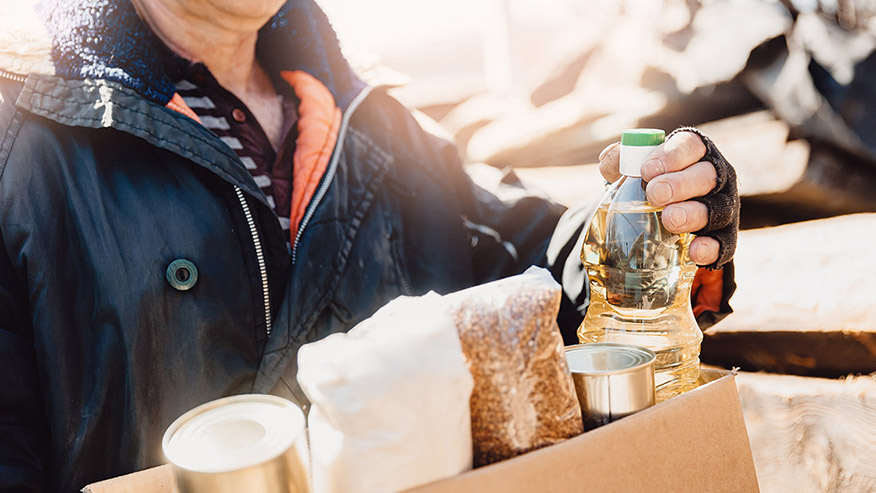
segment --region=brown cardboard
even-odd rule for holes
[[[175,489],[175,479],[170,465],[163,465],[134,473],[110,479],[89,485],[82,489],[82,493],[172,493]]]
[[[410,490],[414,493],[549,492],[588,491],[599,492],[757,492],[758,488],[750,446],[733,375],[728,372],[704,369],[702,375],[706,385],[641,412],[566,441],[519,457]],[[174,488],[172,472],[167,465],[87,486],[85,493],[172,493]]]
[[[556,445],[455,477],[413,489],[408,493],[456,493],[498,491],[505,493],[520,492],[566,492],[570,491],[617,492],[759,492],[746,429],[733,375],[726,375],[695,390],[641,412]],[[707,379],[716,376],[713,372],[705,371]]]

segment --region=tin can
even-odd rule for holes
[[[285,399],[268,395],[239,395],[220,399],[204,404],[184,414],[171,424],[164,435],[162,444],[164,455],[173,465],[179,493],[218,493],[252,491],[271,493],[308,493],[310,489],[309,465],[304,415],[298,407]]]
[[[590,343],[570,346],[566,347],[566,356],[583,415],[585,430],[590,430],[652,406],[656,402],[655,389],[655,364],[656,356],[653,351],[639,346],[614,343]]]

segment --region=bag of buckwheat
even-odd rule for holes
[[[556,320],[561,299],[561,289],[547,270],[533,267],[522,274],[471,288],[446,296],[474,382],[470,406],[475,468],[559,442],[583,432],[582,417],[573,382],[565,358],[563,342]]]

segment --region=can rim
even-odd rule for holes
[[[292,402],[276,396],[265,394],[241,394],[218,399],[204,403],[184,413],[171,423],[166,430],[162,439],[162,450],[166,459],[176,468],[186,471],[208,474],[228,473],[239,471],[271,461],[285,454],[301,437],[306,431],[306,421],[302,410]],[[220,407],[239,403],[260,403],[277,405],[300,417],[302,426],[300,430],[286,438],[274,453],[256,457],[248,461],[243,461],[237,466],[225,468],[212,468],[192,467],[180,464],[181,460],[178,456],[174,457],[175,451],[171,450],[172,446],[171,442],[180,430],[195,418]]]
[[[634,353],[644,358],[641,362],[631,366],[615,369],[606,370],[572,371],[570,367],[570,373],[574,374],[589,375],[611,375],[628,373],[654,365],[656,361],[656,353],[650,349],[637,345],[617,343],[586,343],[566,346],[564,353],[567,358],[567,366],[568,364],[568,353],[578,351],[584,350],[588,352],[601,348],[620,349],[627,353]]]

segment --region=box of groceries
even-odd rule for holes
[[[321,493],[408,491],[422,493],[456,492],[609,491],[758,491],[757,479],[733,372],[700,369],[694,353],[694,364],[661,347],[634,344],[646,336],[631,330],[599,342],[564,347],[556,321],[561,292],[547,271],[533,268],[523,274],[443,296],[433,293],[396,299],[348,332],[302,346],[298,353],[298,383],[309,402],[295,403],[267,394],[232,396],[204,404],[178,418],[166,431],[162,445],[169,464],[87,486],[83,492],[191,493],[237,491]]]

